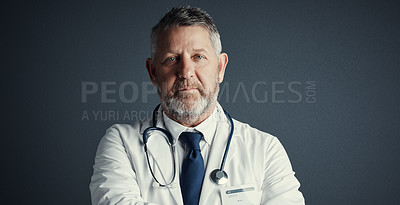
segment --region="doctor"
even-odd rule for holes
[[[304,204],[304,199],[299,189],[300,185],[294,174],[286,152],[276,137],[258,130],[236,120],[232,120],[217,101],[219,85],[223,80],[228,58],[227,53],[221,53],[222,48],[219,34],[209,14],[200,9],[185,6],[173,9],[164,16],[157,25],[153,27],[151,35],[151,58],[146,59],[146,67],[151,80],[158,90],[161,106],[155,109],[153,118],[145,121],[138,121],[130,125],[114,125],[107,130],[99,145],[96,155],[93,175],[90,184],[92,204],[208,204],[244,204],[297,205]]]

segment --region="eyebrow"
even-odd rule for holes
[[[165,54],[166,53],[179,53],[175,50],[169,49],[167,51],[166,49],[163,53]]]
[[[203,49],[193,49],[193,51],[198,52],[203,52],[208,53],[207,50]]]
[[[175,54],[179,53],[178,51],[170,49],[167,50],[162,53],[162,56],[168,54]],[[193,52],[203,52],[207,54],[208,54],[207,50],[202,48],[198,49],[192,49]]]

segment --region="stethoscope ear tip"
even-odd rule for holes
[[[171,189],[177,188],[177,184],[175,183],[171,183],[169,186],[169,188],[173,188]]]
[[[152,183],[152,186],[155,188],[163,187],[164,188],[169,188],[173,189],[178,187],[176,183],[171,183],[167,185],[162,185],[159,183],[155,181]]]

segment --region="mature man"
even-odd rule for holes
[[[153,119],[135,122],[131,125],[115,125],[108,129],[98,148],[90,187],[93,204],[192,204],[258,204],[279,205],[304,204],[304,198],[298,189],[300,185],[295,176],[286,153],[277,138],[230,118],[217,101],[219,85],[223,80],[228,58],[227,53],[221,53],[222,48],[219,34],[210,16],[200,8],[180,7],[169,11],[151,31],[151,58],[146,59],[146,66],[151,80],[158,90],[161,106],[156,108]]]

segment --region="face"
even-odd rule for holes
[[[154,59],[147,59],[146,66],[153,84],[157,86],[162,106],[167,115],[173,119],[187,126],[194,126],[198,124],[208,117],[212,112],[215,106],[219,89],[219,85],[222,81],[228,60],[227,55],[223,53],[217,56],[212,47],[207,30],[200,26],[181,26],[160,33],[158,38],[159,46],[154,56]]]

